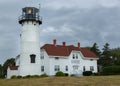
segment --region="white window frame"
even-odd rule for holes
[[[41,52],[41,59],[44,59],[44,52]]]
[[[41,72],[44,72],[45,70],[44,66],[41,66]]]
[[[60,66],[59,65],[55,65],[54,67],[54,71],[60,71]]]
[[[68,71],[68,66],[66,64],[65,68],[65,71]]]
[[[94,66],[90,66],[90,71],[94,71]]]

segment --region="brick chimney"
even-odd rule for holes
[[[78,42],[78,48],[80,48],[80,42]]]
[[[66,46],[66,42],[63,42],[63,46]]]
[[[55,38],[53,41],[53,45],[56,46],[57,40]]]

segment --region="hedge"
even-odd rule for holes
[[[58,71],[55,76],[65,76],[65,75],[62,71]]]
[[[83,74],[85,76],[91,76],[92,75],[92,71],[84,71]]]
[[[41,75],[39,76],[41,77],[47,77],[49,76],[45,73]]]
[[[101,74],[104,75],[120,75],[120,66],[107,66],[109,67],[104,67],[102,70]]]

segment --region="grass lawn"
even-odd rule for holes
[[[0,86],[120,86],[120,75],[118,76],[92,76],[76,77],[50,77],[38,78],[22,79],[0,79]]]

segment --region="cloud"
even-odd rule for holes
[[[44,44],[53,42],[51,41],[56,38],[58,40],[58,44],[61,44],[61,42],[66,41],[68,45],[69,44],[71,45],[72,44],[76,45],[78,41],[81,42],[81,46],[91,46],[95,41],[101,48],[106,42],[110,43],[111,48],[112,47],[116,47],[120,46],[120,39],[119,41],[120,33],[119,35],[120,29],[120,6],[120,1],[118,0],[40,0],[42,1],[34,0],[29,1],[27,0],[0,0],[0,15],[1,13],[0,20],[0,63],[3,63],[6,59],[17,56],[20,52],[20,40],[19,36],[21,32],[21,26],[18,22],[18,18],[21,14],[21,9],[26,6],[34,6],[38,7],[39,5],[37,4],[41,3],[41,8],[40,15],[41,15],[43,19],[43,23],[40,27],[40,40],[41,46]]]
[[[102,6],[103,7],[109,7],[107,8],[112,7],[114,7],[119,6],[120,2],[119,0],[53,0],[49,2],[49,0],[45,0],[45,6],[43,2],[43,4],[45,8],[49,8],[56,9],[56,10],[62,8],[77,8],[75,9],[83,8],[81,9],[85,8],[90,9],[94,8],[98,8]]]
[[[108,38],[110,36],[114,36],[117,34],[109,34],[112,32],[116,33],[116,30],[114,31],[111,30],[116,29],[120,27],[119,24],[120,19],[119,12],[120,8],[114,7],[115,8],[110,8],[100,7],[102,8],[86,9],[78,9],[80,10],[64,8],[64,10],[58,9],[60,10],[52,10],[50,14],[49,19],[45,19],[46,22],[47,20],[47,27],[41,29],[46,29],[47,33],[44,33],[45,37],[41,37],[43,38],[47,38],[47,34],[52,33],[51,35],[51,38],[57,36],[55,37],[59,36],[60,37],[59,34],[61,33],[61,37],[62,36],[63,33],[63,37],[62,37],[58,39],[62,39],[64,36],[65,38],[64,33],[65,32],[61,32],[67,30],[67,29],[71,31],[69,34],[72,34],[72,39],[76,40],[77,41],[81,41],[83,42],[83,46],[86,45],[90,46],[90,43],[97,42],[101,44],[105,43],[106,42],[110,42],[111,44],[112,39],[111,37],[111,41],[108,41],[107,37]],[[66,41],[71,42],[74,40],[68,39],[66,39]],[[64,30],[63,30],[62,25],[63,27],[64,25],[68,26],[64,28]],[[51,32],[51,26],[53,32]],[[50,39],[50,36],[48,36],[49,37]],[[52,39],[48,40],[49,41]],[[85,45],[84,43],[85,40]],[[117,40],[119,40],[118,38]],[[63,15],[64,14],[66,15]],[[55,33],[57,34],[54,34]]]

